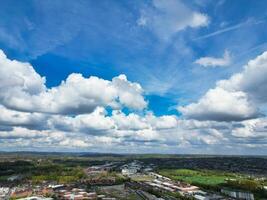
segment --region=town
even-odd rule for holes
[[[158,158],[153,157],[127,156],[81,156],[65,155],[62,157],[47,155],[28,155],[19,159],[13,155],[2,155],[0,185],[0,199],[49,200],[53,199],[78,200],[86,199],[119,200],[127,199],[132,200],[137,199],[151,200],[158,199],[162,200],[185,199],[208,200],[239,199],[250,200],[266,198],[267,189],[266,184],[267,181],[265,172],[261,165],[251,170],[259,173],[250,173],[244,174],[231,172],[232,167],[224,171],[215,171],[208,168],[206,169],[196,170],[195,166],[205,160],[211,159],[211,157],[202,158],[198,157],[177,157],[171,156],[167,158],[161,157],[162,161],[166,161],[181,162],[190,159],[192,165],[173,169],[172,165],[168,168],[164,165],[167,163],[160,164]],[[249,164],[249,160],[254,158],[238,158],[242,169],[242,164]],[[225,163],[232,163],[233,157],[228,158],[216,158],[219,160],[225,159]],[[267,158],[258,158],[265,162]],[[262,169],[264,173],[260,173]]]

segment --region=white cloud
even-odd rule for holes
[[[137,24],[141,26],[146,26],[152,31],[160,38],[164,40],[168,40],[172,36],[178,32],[187,28],[188,27],[195,28],[200,27],[207,26],[209,22],[207,15],[194,11],[185,5],[182,1],[178,0],[153,0],[152,5],[147,7],[141,11],[141,17],[137,20]]]
[[[257,138],[261,139],[263,138],[267,138],[267,120],[264,118],[261,118],[257,119],[247,120],[240,123],[242,126],[234,128],[231,133],[233,136],[243,138]]]
[[[145,116],[141,116],[137,114],[133,113],[126,114],[119,110],[113,111],[111,116],[108,116],[107,113],[103,107],[98,107],[93,113],[87,114],[78,115],[74,117],[58,115],[51,116],[47,121],[48,127],[57,130],[71,132],[80,132],[92,135],[110,134],[115,133],[119,135],[131,135],[140,130],[149,130],[147,129],[158,131],[166,129],[172,129],[177,127],[178,121],[176,117],[172,115],[168,116],[168,115],[157,117],[150,113],[146,114]]]
[[[30,129],[46,129],[47,127],[47,122],[48,116],[38,113],[30,113],[20,112],[12,110],[10,110],[0,105],[0,114],[1,112],[0,119],[0,125],[9,126],[19,126],[26,127]]]
[[[231,57],[229,51],[226,50],[224,53],[223,57],[222,58],[210,57],[202,57],[196,60],[195,63],[201,65],[205,67],[218,67],[216,66],[220,67],[229,66],[231,63]]]
[[[265,87],[257,90],[256,85],[265,84],[266,78],[266,53],[249,62],[241,73],[233,75],[230,79],[219,81],[216,88],[210,90],[196,103],[180,108],[185,117],[197,119],[180,119],[174,115],[155,116],[152,112],[145,111],[137,113],[130,110],[141,110],[147,107],[147,103],[144,99],[142,87],[138,84],[128,81],[124,74],[114,78],[110,81],[95,77],[86,78],[79,74],[72,74],[58,86],[48,89],[45,85],[45,79],[35,72],[31,64],[8,60],[2,52],[0,59],[0,91],[0,139],[1,148],[14,149],[37,148],[69,149],[116,150],[121,152],[134,150],[137,152],[145,149],[176,148],[204,149],[211,147],[215,148],[219,145],[224,144],[230,146],[251,147],[255,148],[267,146],[262,140],[266,140],[266,119],[264,118],[234,122],[229,121],[237,121],[257,117],[259,113],[255,101],[263,105],[266,100],[264,95]],[[122,110],[123,106],[129,108],[130,114],[125,114]],[[106,111],[107,105],[113,108],[112,114]]]
[[[97,107],[94,112],[93,112],[89,114],[78,115],[74,117],[58,115],[56,116],[52,116],[48,121],[50,128],[63,131],[74,132],[82,132],[87,134],[94,135],[101,134],[101,132],[103,132],[111,130],[115,128],[115,125],[113,121],[110,117],[106,116],[106,112],[104,108],[100,107]]]
[[[179,107],[178,110],[186,117],[204,120],[233,121],[238,121],[258,117],[262,115],[260,112],[259,108],[267,104],[267,99],[267,52],[265,52],[254,59],[249,61],[242,71],[233,75],[230,79],[218,81],[215,88],[208,91],[205,95],[201,97],[197,103],[193,103],[186,106]]]
[[[1,81],[0,89],[1,95],[2,97],[3,93],[9,93],[5,95],[13,95],[8,91],[13,90],[13,91],[22,90],[31,95],[37,94],[44,91],[45,89],[45,78],[41,77],[38,73],[36,73],[32,66],[28,63],[24,63],[14,60],[9,60],[6,56],[2,50],[0,50],[0,83]]]
[[[146,119],[153,129],[159,130],[164,129],[169,129],[176,128],[177,126],[177,120],[176,116],[172,115],[165,115],[158,117],[157,117],[150,113],[146,117]]]
[[[67,148],[72,147],[83,148],[92,146],[92,144],[90,143],[88,143],[81,139],[68,138],[64,140],[59,143],[60,146],[69,147]]]
[[[147,103],[142,95],[143,94],[143,90],[139,83],[133,83],[128,81],[126,76],[124,75],[119,75],[119,76],[112,79],[112,86],[116,89],[118,98],[119,98],[119,102],[123,105],[129,108],[140,110],[141,110],[147,107]]]
[[[207,129],[211,128],[220,130],[221,129],[228,129],[230,124],[227,122],[209,121],[201,121],[193,119],[180,119],[177,121],[178,125],[177,126],[187,130],[192,130],[203,129]]]
[[[3,139],[11,139],[20,138],[27,139],[32,138],[43,137],[47,135],[45,133],[34,130],[29,130],[25,128],[17,127],[16,127],[11,131],[0,131],[0,138]]]
[[[42,78],[33,68],[30,64],[17,61],[12,61],[7,58],[1,50],[0,55],[0,79],[1,83],[0,90],[0,101],[6,108],[13,109],[20,111],[60,114],[72,114],[89,113],[93,112],[96,107],[101,106],[109,106],[116,109],[124,106],[133,109],[142,110],[148,105],[143,96],[143,91],[140,85],[136,83],[129,82],[124,74],[112,79],[112,81],[105,80],[97,77],[92,76],[88,78],[83,77],[81,74],[72,74],[58,86],[48,89],[45,85],[45,78]]]
[[[135,136],[134,136],[136,139],[137,140],[149,141],[152,140],[157,140],[161,139],[161,135],[156,131],[151,129],[146,129],[142,130],[139,130],[137,131]]]
[[[255,100],[260,103],[266,103],[267,101],[267,52],[265,52],[260,55],[254,59],[249,61],[247,65],[245,66],[243,71],[239,73],[233,75],[230,79],[226,80],[219,81],[216,86],[232,91],[238,91],[238,90],[246,92],[249,96],[249,97],[254,99]]]
[[[263,120],[258,120],[257,123],[251,120],[243,122],[231,123],[208,121],[186,120],[177,120],[175,124],[170,122],[168,126],[156,126],[153,120],[161,121],[161,117],[158,118],[149,114],[149,116],[136,116],[138,121],[145,122],[145,126],[134,129],[130,127],[125,126],[125,130],[118,129],[117,125],[109,127],[105,130],[102,129],[103,132],[99,133],[97,130],[103,128],[103,124],[107,118],[113,121],[112,117],[98,118],[94,118],[99,121],[89,121],[93,118],[86,116],[81,124],[78,119],[85,116],[81,114],[75,118],[68,118],[70,125],[66,125],[74,129],[66,132],[63,127],[65,126],[64,121],[64,115],[62,121],[62,127],[58,126],[54,127],[49,130],[32,130],[15,126],[13,130],[5,131],[0,131],[0,145],[4,146],[23,148],[27,147],[38,148],[78,149],[86,149],[90,147],[91,150],[102,148],[113,152],[117,149],[120,149],[120,152],[132,149],[140,149],[143,145],[148,148],[159,148],[162,146],[180,148],[198,148],[199,152],[203,148],[215,147],[222,144],[233,145],[241,145],[245,146],[254,144],[255,149],[257,141],[253,142],[255,137],[266,138],[266,122]],[[244,130],[238,129],[249,125],[255,127],[248,132],[240,136]],[[127,126],[133,121],[126,114],[123,119]],[[99,109],[95,113],[87,114],[86,115],[103,115],[103,110]],[[176,118],[171,118],[165,122],[171,121]],[[116,119],[112,123],[117,124]],[[84,126],[89,129],[85,131]],[[242,137],[242,142],[238,139]],[[153,118],[152,121],[147,118]]]
[[[130,114],[126,116],[123,112],[119,111],[113,111],[112,115],[112,119],[116,125],[118,130],[140,130],[144,129],[149,128],[149,124],[142,118],[138,115],[133,113],[130,113]]]
[[[200,148],[196,151],[198,152],[202,150],[206,148],[206,149],[211,148],[216,148],[220,145],[229,143],[229,130],[231,130],[231,128],[224,130],[226,129],[217,129],[218,122],[210,122],[206,123],[205,121],[197,121],[198,125],[199,128],[197,128],[192,124],[186,120],[182,120],[181,122],[180,129],[182,130],[175,130],[180,132],[179,138],[172,135],[172,140],[177,139],[179,146],[188,148],[192,148],[193,145],[196,148]],[[196,122],[195,120],[194,123]]]
[[[221,88],[214,88],[216,89],[211,89],[202,97],[201,97],[197,103],[193,103],[183,107],[179,107],[178,110],[183,113],[184,116],[191,118],[202,120],[230,121],[243,120],[255,117],[259,115],[257,108],[248,100],[246,93],[240,91],[236,92],[230,92]]]

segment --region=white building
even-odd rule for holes
[[[135,168],[126,168],[122,169],[121,173],[126,176],[129,176],[137,173],[137,169]]]
[[[239,199],[252,200],[254,200],[254,195],[252,193],[248,192],[239,191],[235,191],[224,189],[222,189],[221,192],[231,197],[232,197]]]
[[[208,197],[196,194],[195,196],[194,194],[194,198],[197,200],[209,200],[209,198]]]
[[[10,190],[8,187],[0,187],[0,199],[5,199],[8,194]]]
[[[34,196],[31,197],[23,198],[18,199],[21,200],[53,200],[53,198],[49,198]]]

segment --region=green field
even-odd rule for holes
[[[184,181],[185,182],[198,185],[204,185],[215,186],[224,183],[226,183],[226,180],[230,178],[237,178],[237,176],[233,174],[227,174],[211,171],[201,171],[185,169],[164,169],[159,171],[160,174],[168,177],[174,180]]]
[[[226,187],[231,189],[235,189],[252,192],[255,196],[256,199],[266,199],[267,193],[263,188],[266,182],[258,180],[252,178],[245,175],[241,175],[236,173],[228,173],[219,171],[205,170],[199,170],[179,169],[162,169],[157,172],[162,175],[170,178],[173,180],[181,181],[202,187],[203,188],[218,191],[222,188]]]

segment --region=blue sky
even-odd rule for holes
[[[5,1],[0,2],[0,48],[9,60],[14,60],[30,63],[36,76],[45,77],[46,81],[43,86],[48,93],[51,88],[58,88],[72,73],[80,73],[86,80],[93,76],[110,82],[121,74],[126,75],[127,86],[120,90],[134,91],[134,95],[139,95],[137,101],[142,97],[147,104],[140,103],[141,107],[123,102],[120,108],[106,104],[100,104],[94,107],[86,108],[84,112],[76,111],[63,113],[66,117],[73,117],[86,114],[90,115],[100,107],[106,110],[106,117],[113,117],[112,113],[121,112],[128,117],[132,114],[149,123],[149,128],[127,128],[133,130],[132,135],[113,133],[102,133],[97,137],[122,145],[118,150],[111,145],[106,151],[121,152],[128,145],[127,141],[131,140],[134,151],[142,144],[143,152],[161,152],[173,153],[182,152],[189,153],[193,152],[200,153],[223,153],[223,150],[217,151],[219,145],[229,143],[229,148],[236,146],[238,152],[242,154],[262,154],[267,147],[266,141],[266,130],[261,130],[265,135],[245,132],[252,127],[258,130],[257,126],[265,127],[266,98],[254,93],[251,88],[261,87],[265,79],[260,82],[236,83],[229,78],[240,72],[246,78],[245,66],[251,60],[255,60],[257,56],[263,55],[267,48],[267,1],[263,0],[254,1],[250,0],[222,0],[218,1],[206,0],[182,1],[183,0],[119,1],[106,0],[98,1],[63,1],[59,0],[36,1],[32,0],[22,1]],[[175,130],[169,128],[162,133],[152,125],[151,121],[147,120],[147,115],[152,115],[160,121],[162,116],[173,117],[176,121]],[[41,108],[35,109],[23,109],[13,102],[7,104],[2,100],[1,106],[11,112],[21,112],[23,116],[30,113],[37,113],[37,115],[50,115]],[[42,146],[34,139],[27,145],[18,145],[18,140],[24,137],[15,137],[13,149],[35,149],[45,150],[50,145]],[[187,123],[215,123],[204,130],[200,127],[190,132]],[[98,151],[100,146],[75,145],[72,150]],[[167,136],[161,140],[155,139],[155,134],[151,140],[146,134],[135,131],[149,131]],[[230,92],[228,105],[219,104],[220,96],[225,97]],[[211,142],[211,138],[215,137],[213,131],[217,131],[221,134],[219,143]],[[235,103],[245,105],[241,108],[231,110],[236,114],[227,113]],[[232,88],[220,85],[219,81],[224,79],[228,81]],[[19,129],[28,129],[20,124],[11,126],[12,131]],[[220,122],[229,127],[227,131],[216,128]],[[142,92],[132,87],[131,83],[138,83],[142,87]],[[42,131],[65,131],[54,126]],[[172,144],[166,138],[175,135],[177,143]],[[222,110],[213,110],[212,106],[205,108],[210,103],[214,104],[215,108],[222,105]],[[60,117],[62,113],[53,110],[52,117]],[[71,133],[77,132],[79,139],[83,138],[82,132],[75,129]],[[136,143],[138,134],[146,139]],[[247,79],[260,80],[259,74]],[[65,142],[59,150],[64,150],[69,144]],[[9,65],[2,64],[2,69],[9,70]],[[196,141],[190,141],[186,138],[190,134]],[[0,120],[0,124],[6,129],[7,123]],[[235,130],[235,126],[242,126],[244,130]],[[36,129],[30,129],[34,134],[38,134]],[[2,148],[9,148],[6,141]],[[258,93],[267,92],[264,87]],[[71,135],[64,139],[72,138],[77,137]],[[85,136],[94,136],[98,134],[94,133]],[[236,131],[241,131],[243,135],[239,135]],[[265,74],[264,68],[259,70]],[[116,129],[120,126],[115,123]]]

